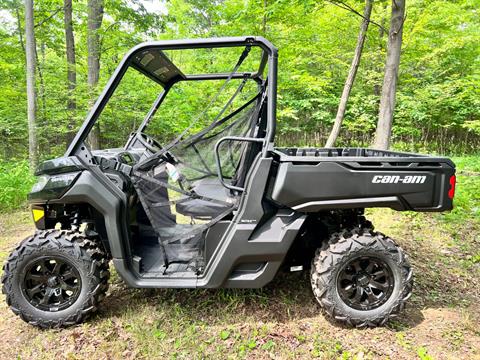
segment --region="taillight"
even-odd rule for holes
[[[455,194],[456,178],[456,176],[454,175],[452,175],[449,180],[450,188],[448,192],[448,197],[451,199],[453,199]]]

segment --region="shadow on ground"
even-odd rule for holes
[[[116,277],[110,295],[106,300],[100,317],[119,316],[129,308],[149,304],[154,307],[173,308],[191,321],[207,320],[211,323],[223,322],[227,319],[234,322],[246,317],[282,323],[294,320],[308,319],[319,315],[321,311],[313,296],[310,285],[308,271],[300,273],[278,273],[274,281],[262,289],[215,289],[211,290],[193,289],[129,289]],[[404,226],[405,218],[389,215],[393,222],[384,231],[392,234],[409,255],[414,271],[414,291],[405,311],[399,316],[389,323],[387,327],[393,330],[402,330],[415,328],[425,320],[421,310],[428,308],[467,308],[480,300],[480,283],[474,272],[463,271],[456,260],[465,256],[465,252],[460,251],[454,254],[444,254],[442,248],[430,241],[426,241],[430,228],[417,229],[413,226]],[[333,323],[335,327],[340,327],[338,323]],[[401,221],[400,225],[394,221]]]
[[[275,322],[285,322],[310,318],[317,316],[321,311],[313,296],[310,285],[308,272],[302,273],[278,273],[274,281],[262,289],[131,289],[118,280],[113,283],[110,294],[101,306],[100,317],[120,316],[126,311],[148,304],[155,307],[174,308],[190,321],[207,320],[211,323],[215,323],[219,317],[221,322],[229,317],[233,322],[249,316]],[[422,322],[424,318],[421,310],[425,308],[456,307],[460,308],[469,306],[475,299],[473,295],[465,291],[465,287],[463,281],[454,281],[456,276],[447,271],[427,271],[422,267],[418,268],[415,264],[423,260],[413,257],[415,280],[414,294],[408,303],[405,311],[387,326],[393,330],[403,330],[415,327]],[[341,327],[333,322],[334,326]]]

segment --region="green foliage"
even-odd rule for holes
[[[29,171],[28,162],[24,160],[13,162],[0,162],[0,212],[12,210],[25,205],[26,203],[26,196],[31,189],[35,181],[35,179]]]
[[[468,156],[466,157],[455,157],[453,160],[457,167],[457,181],[454,202],[454,208],[452,212],[444,214],[442,214],[442,218],[454,225],[463,223],[467,217],[476,220],[480,219],[480,156]]]
[[[76,110],[66,110],[67,92],[65,45],[63,23],[62,0],[35,1],[35,15],[38,61],[37,78],[38,134],[41,158],[48,158],[62,154],[86,115],[94,100],[125,53],[134,45],[144,40],[220,36],[263,35],[279,47],[278,142],[283,145],[323,145],[332,125],[342,88],[351,62],[360,21],[359,17],[326,1],[308,1],[172,0],[163,4],[160,12],[147,12],[149,2],[137,0],[105,0],[105,14],[100,32],[101,46],[101,69],[99,86],[94,90],[87,88],[87,0],[75,1],[73,5],[77,69]],[[410,0],[407,4],[408,16],[404,25],[404,36],[393,135],[394,147],[402,150],[445,153],[477,152],[480,141],[480,30],[478,24],[478,0]],[[26,157],[28,145],[27,133],[23,36],[23,2],[19,0],[0,0],[0,154],[1,158]],[[371,143],[376,124],[386,51],[387,35],[371,23],[358,74],[349,102],[338,145],[365,146]],[[104,112],[101,127],[101,142],[106,146],[124,144],[127,135],[142,118],[157,94],[157,89],[138,88],[133,81],[127,81],[117,95],[123,111]],[[163,108],[162,124],[155,128],[161,141],[169,138],[191,120],[215,89],[198,86],[169,94],[183,100],[181,107],[173,109]],[[238,57],[224,49],[226,54],[218,57],[211,51],[186,51],[180,56],[171,54],[184,72],[229,71]],[[375,1],[372,17],[375,22],[388,26],[390,0]],[[245,68],[255,68],[253,53],[244,64]],[[346,1],[358,11],[362,11],[362,2]]]
[[[427,351],[428,350],[423,347],[419,347],[417,350],[417,354],[419,358],[419,359],[424,360],[433,360],[433,358],[429,355],[428,355]]]
[[[223,330],[220,332],[220,336],[221,340],[227,340],[230,336],[230,331],[226,330]]]
[[[261,1],[225,0],[213,2],[202,0],[172,0],[162,5],[162,11],[149,12],[146,0],[105,0],[105,14],[100,32],[101,44],[101,69],[99,86],[94,90],[87,88],[87,0],[80,0],[73,3],[77,69],[76,110],[67,110],[67,91],[65,47],[62,0],[35,1],[35,15],[38,63],[37,72],[39,154],[43,159],[61,155],[76,132],[96,97],[127,50],[143,40],[220,36],[263,35],[279,48],[278,134],[277,143],[281,145],[322,146],[330,130],[353,53],[360,20],[358,16],[326,1]],[[478,152],[480,137],[480,30],[478,26],[478,0],[434,1],[410,0],[407,5],[408,17],[404,25],[404,38],[393,132],[394,148],[408,151],[446,153]],[[26,112],[23,21],[24,17],[23,2],[19,0],[0,0],[0,159],[26,158],[28,146]],[[338,145],[353,146],[369,146],[375,130],[386,49],[386,34],[371,23],[359,71],[349,102]],[[128,74],[101,116],[101,144],[105,147],[122,146],[130,133],[141,121],[161,89],[132,74]],[[193,83],[174,87],[149,130],[163,144],[184,128],[203,110],[209,98],[222,84],[218,82],[213,84]],[[171,51],[169,55],[185,73],[230,71],[238,57],[238,51],[229,49],[218,51],[203,50]],[[4,210],[20,206],[32,182],[25,162],[1,163],[0,209]],[[448,215],[455,217],[463,211],[478,215],[473,199],[478,202],[478,178],[460,174],[456,202],[458,209]],[[196,130],[216,114],[238,84],[234,82],[191,131]],[[375,2],[372,17],[377,23],[388,24],[390,0]],[[459,167],[478,172],[478,157],[458,159]],[[243,70],[256,69],[259,57],[253,51],[242,66]],[[362,2],[348,1],[349,5],[361,12]],[[248,88],[238,100],[246,100],[254,92]]]
[[[458,171],[462,172],[473,173],[480,173],[480,155],[471,155],[473,156],[453,157],[452,159],[455,163],[457,167]]]

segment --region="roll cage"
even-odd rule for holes
[[[145,42],[135,47],[125,55],[92,108],[79,131],[68,148],[65,156],[72,156],[80,152],[89,133],[129,67],[133,67],[156,82],[162,85],[164,89],[158,96],[135,133],[140,133],[147,127],[149,122],[162,103],[172,86],[179,81],[188,81],[234,79],[252,79],[261,84],[265,84],[268,95],[266,100],[267,120],[265,136],[262,140],[262,154],[266,155],[267,149],[273,149],[273,142],[275,133],[278,51],[269,41],[261,37],[248,36],[244,37],[158,41]],[[212,73],[194,74],[183,74],[161,51],[169,50],[229,48],[235,47],[259,47],[262,51],[261,58],[258,69],[254,72]],[[150,64],[142,61],[140,55],[148,52],[159,55],[153,58]],[[263,80],[263,73],[268,66],[268,74]],[[132,137],[127,143],[125,147],[129,146]],[[155,73],[161,67],[163,71]]]

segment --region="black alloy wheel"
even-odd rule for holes
[[[398,315],[403,309],[412,292],[413,280],[413,273],[406,254],[392,239],[378,232],[374,232],[371,228],[363,228],[359,226],[351,229],[346,229],[332,235],[316,252],[312,261],[311,274],[311,283],[314,296],[327,316],[339,323],[356,327],[365,327],[382,326],[390,319]]]
[[[7,304],[13,312],[26,322],[32,325],[44,328],[64,327],[79,324],[96,311],[100,302],[105,296],[108,289],[109,269],[109,256],[99,238],[88,236],[81,231],[48,229],[40,231],[22,241],[10,254],[3,267],[3,273],[1,277],[2,290]]]
[[[347,263],[339,273],[337,283],[337,288],[341,299],[349,306],[355,309],[362,310],[372,310],[382,305],[388,300],[392,293],[394,285],[394,279],[392,271],[388,265],[383,261],[377,258],[367,256],[363,256],[354,259]]]
[[[27,267],[22,288],[25,296],[29,303],[40,310],[53,312],[65,309],[74,303],[78,298],[81,288],[81,277],[77,269],[67,260],[58,256],[50,256],[40,258],[34,261]]]

